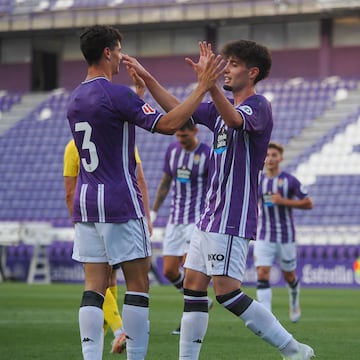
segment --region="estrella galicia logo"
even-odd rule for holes
[[[228,141],[228,136],[226,128],[223,126],[220,130],[214,142],[214,152],[217,154],[221,154],[227,149]]]
[[[177,169],[176,172],[176,180],[182,183],[189,183],[191,179],[191,170],[189,169],[184,165],[183,166]]]
[[[253,111],[251,107],[247,105],[243,105],[239,107],[239,109],[248,115],[252,115],[253,113]]]

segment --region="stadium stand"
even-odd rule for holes
[[[5,221],[13,220],[18,221],[49,221],[55,226],[70,226],[65,205],[62,178],[62,159],[64,147],[71,135],[66,122],[66,109],[69,93],[62,90],[47,94],[47,98],[3,134],[0,139],[1,159],[1,185],[6,191],[1,198],[0,218]],[[337,93],[344,90],[351,92],[357,89],[357,81],[340,79],[331,83],[324,81],[307,80],[285,81],[275,80],[267,82],[258,90],[273,100],[275,121],[273,140],[281,142],[286,145],[293,139],[299,136],[304,129],[311,128],[316,120],[321,118],[328,110],[335,110],[345,99],[337,100]],[[153,199],[161,175],[163,162],[162,155],[170,142],[174,141],[174,137],[155,134],[146,134],[140,129],[136,135],[149,187],[150,195]],[[316,151],[325,146],[342,130],[357,123],[360,114],[358,104],[353,104],[352,112],[344,118],[340,124],[330,129],[314,143],[308,144],[298,156],[287,166],[290,170],[299,172],[298,176],[302,177],[301,166],[310,158],[315,161]],[[343,186],[343,190],[360,188],[355,180],[359,178],[350,174],[346,176],[336,173],[332,181],[320,179],[321,183],[316,179],[311,192],[318,198],[319,204],[326,205],[322,200],[327,193],[327,203],[331,205],[331,194],[340,195]],[[332,213],[336,216],[337,206],[321,207],[321,211],[324,215],[319,223],[326,225],[333,223],[334,219],[328,217]],[[159,214],[157,225],[161,227],[165,225],[168,212],[168,204],[164,204]],[[191,88],[191,86],[170,88],[180,99],[184,98]],[[200,138],[208,143],[212,143],[211,134],[205,127],[199,126]],[[313,216],[309,214],[298,217],[303,225],[314,222]],[[356,215],[350,216],[346,211],[342,214],[345,222],[356,223]],[[330,160],[336,168],[343,166],[336,161],[336,153],[329,151]],[[304,171],[308,178],[313,176],[308,165]],[[294,101],[298,99],[291,108],[296,110],[289,111],[289,101]],[[322,164],[315,163],[312,167],[318,171]],[[312,89],[320,96],[310,100],[315,95],[307,89]],[[359,171],[353,166],[357,165],[356,160],[348,168]],[[323,167],[329,169],[330,164],[322,163]],[[344,201],[339,202],[343,209]],[[54,134],[56,134],[56,143],[54,143]],[[354,133],[350,128],[350,136]],[[148,96],[147,101],[153,101]],[[343,140],[348,143],[348,137]],[[314,105],[308,105],[312,101]],[[13,106],[15,112],[17,106]],[[345,192],[344,197],[349,195]],[[341,151],[341,147],[336,149]]]

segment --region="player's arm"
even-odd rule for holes
[[[156,131],[165,134],[173,134],[185,124],[200,104],[208,90],[214,86],[217,80],[224,71],[224,62],[220,55],[216,56],[209,53],[202,57],[202,66],[197,68],[198,63],[190,62],[198,76],[198,81],[197,85],[190,95],[181,103],[163,87],[159,83],[150,73],[141,66],[137,60],[126,55],[123,55],[123,62],[128,66],[132,67],[144,81],[152,95],[155,99],[165,110],[169,112],[161,117],[156,125]]]
[[[212,98],[214,104],[217,110],[228,127],[233,128],[238,128],[243,126],[243,119],[239,112],[235,110],[233,106],[226,97],[222,90],[215,84],[209,91]],[[197,64],[192,63],[191,59],[185,59],[194,67],[194,71],[198,73],[200,69],[204,66],[207,57],[214,53],[212,52],[211,44],[203,43],[199,44],[200,51],[200,55],[199,60]]]
[[[165,173],[163,173],[163,175],[159,185],[156,193],[154,203],[151,212],[151,217],[152,221],[155,221],[157,214],[157,213],[159,209],[163,203],[170,189],[172,178],[169,174]]]
[[[137,180],[140,191],[142,195],[143,202],[145,210],[145,215],[147,219],[149,228],[150,235],[152,235],[152,223],[150,215],[150,203],[148,189],[143,169],[141,162],[137,164]]]
[[[123,54],[123,60],[127,67],[128,72],[134,84],[136,89],[135,81],[138,82],[138,79],[141,79],[150,92],[153,97],[158,104],[167,112],[171,110],[179,104],[181,103],[175,96],[170,93],[154,78],[152,74],[147,71],[135,58]],[[140,97],[139,93],[137,92]]]
[[[210,89],[210,94],[212,98],[214,104],[217,110],[226,124],[230,128],[241,128],[244,122],[243,118],[240,114],[229,101],[224,94],[217,85]]]
[[[272,195],[272,202],[277,205],[280,205],[299,209],[308,210],[313,208],[313,202],[310,196],[303,199],[291,199],[282,197],[280,193],[277,193]]]
[[[64,176],[65,199],[65,200],[70,216],[72,216],[73,202],[76,185],[77,179],[77,177],[68,176]]]
[[[73,204],[74,195],[76,187],[77,178],[79,171],[80,161],[77,149],[73,140],[71,140],[66,146],[64,151],[63,166],[63,174],[65,193],[65,200],[70,216],[72,216]]]

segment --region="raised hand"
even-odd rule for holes
[[[149,72],[139,63],[137,59],[128,55],[124,54],[122,56],[122,60],[126,67],[134,70],[140,78],[144,78],[143,79],[149,76]]]
[[[208,57],[213,54],[211,43],[207,43],[206,41],[201,41],[203,42],[199,42],[199,59],[197,63],[193,62],[190,58],[185,58],[186,62],[193,67],[194,71],[198,74],[198,72],[204,69],[206,62]]]
[[[138,75],[134,68],[130,67],[131,66],[126,66],[126,68],[130,77],[132,80],[133,85],[138,96],[142,98],[144,97],[144,95],[146,87],[144,80]]]
[[[188,64],[192,66],[198,78],[198,83],[202,86],[207,90],[211,88],[215,85],[217,80],[224,72],[225,67],[226,63],[222,56],[214,54],[211,48],[211,44],[204,41],[199,43],[199,59],[197,63],[193,62],[190,58],[186,58],[185,60]]]

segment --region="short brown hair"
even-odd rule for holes
[[[282,156],[284,152],[284,147],[280,144],[275,142],[270,142],[268,146],[269,149],[272,148],[277,150]]]

